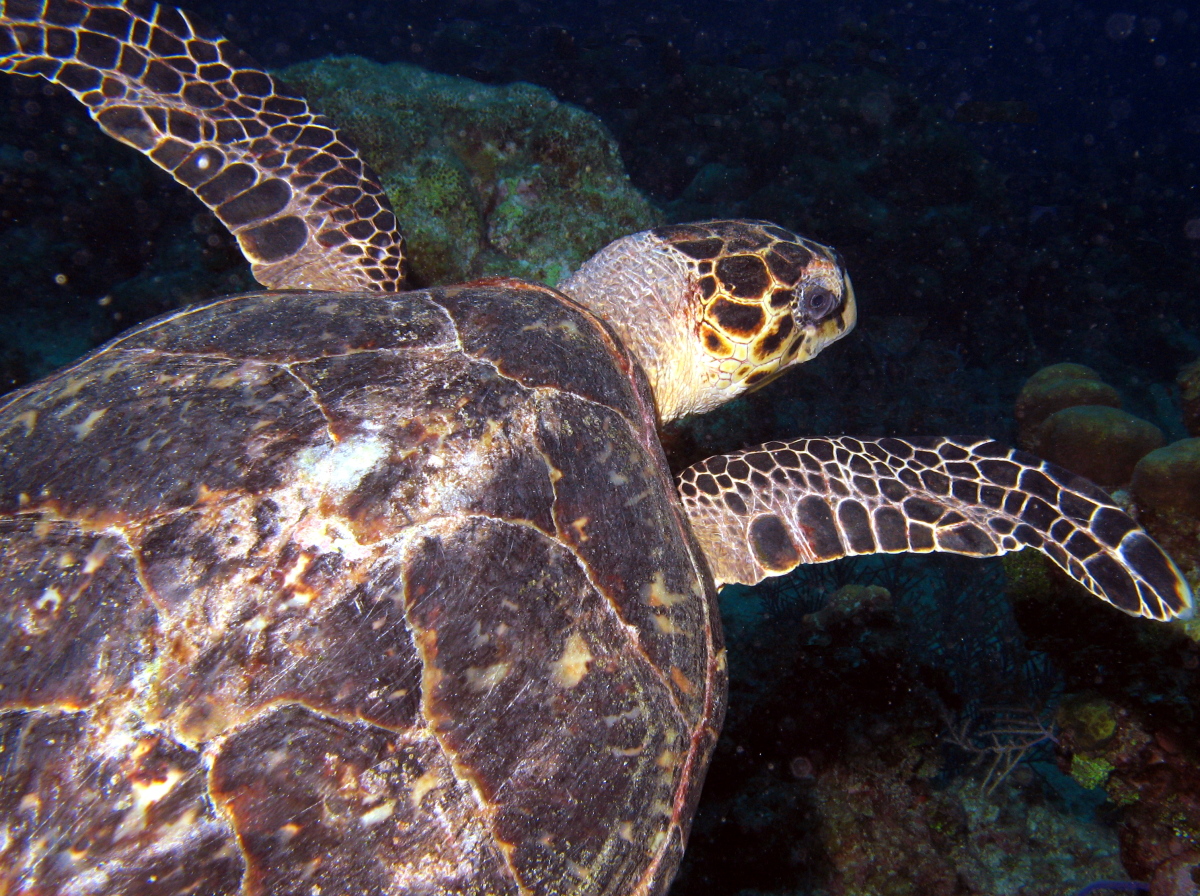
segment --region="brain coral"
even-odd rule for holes
[[[594,115],[557,100],[545,89],[522,83],[496,87],[399,63],[384,65],[354,56],[301,63],[277,74],[305,94],[316,109],[330,117],[355,140],[381,179],[409,240],[415,281],[431,284],[502,274],[555,283],[611,239],[656,225],[660,219],[655,209],[629,182],[612,136]]]
[[[1084,365],[1072,363],[1060,363],[1041,368],[1026,381],[1016,401],[1015,412],[1019,427],[1018,444],[1026,450],[1035,450],[1038,439],[1038,430],[1046,419],[1058,411],[1077,406],[1100,406],[1121,407],[1121,399],[1115,389],[1102,381],[1096,371]]]
[[[1152,424],[1120,409],[1103,405],[1086,405],[1066,408],[1050,415],[1040,426],[1032,449],[1041,456],[1104,487],[1118,487],[1128,483],[1138,462],[1149,453],[1163,446],[1164,440],[1163,432]]]

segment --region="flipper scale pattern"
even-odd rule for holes
[[[3,0],[0,10],[0,71],[44,78],[64,86],[88,107],[90,114],[109,135],[139,150],[195,193],[235,235],[259,282],[270,288],[397,291],[405,287],[404,242],[380,182],[344,136],[224,39],[185,12],[137,0]]]
[[[1008,449],[993,441],[943,438],[862,440],[843,437],[773,442],[735,454],[711,457],[682,472],[679,485],[683,501],[718,582],[752,584],[800,565],[860,554],[939,551],[983,557],[1034,547],[1095,594],[1129,614],[1164,620],[1192,615],[1191,589],[1169,557],[1105,492],[1075,474],[1021,451]]]

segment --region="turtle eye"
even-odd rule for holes
[[[804,293],[799,304],[802,313],[812,321],[820,321],[836,308],[838,300],[835,294],[823,287],[814,287]]]

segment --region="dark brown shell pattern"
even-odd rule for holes
[[[723,709],[724,661],[713,591],[683,519],[655,432],[650,394],[629,356],[591,315],[542,288],[495,283],[400,295],[287,293],[233,297],[144,327],[0,406],[0,590],[0,892],[15,894],[660,894],[675,869]]]

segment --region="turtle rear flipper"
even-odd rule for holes
[[[396,291],[404,285],[404,246],[393,213],[374,173],[361,161],[355,148],[322,116],[312,113],[304,100],[289,93],[227,41],[180,10],[133,0],[4,0],[0,9],[0,71],[47,78],[71,90],[108,134],[141,151],[195,193],[235,235],[259,282],[266,287]]]
[[[1023,452],[1011,450],[989,440],[823,438],[770,443],[732,455],[712,457],[685,470],[680,478],[681,497],[718,583],[752,584],[804,564],[861,554],[940,551],[982,557],[1035,547],[1096,595],[1127,613],[1162,620],[1192,616],[1191,589],[1171,559],[1105,492],[1075,474]]]

